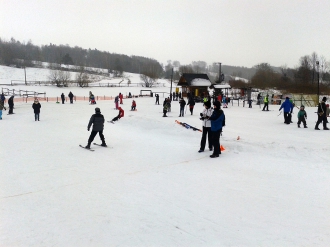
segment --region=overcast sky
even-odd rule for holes
[[[204,61],[210,64],[217,62],[227,65],[250,67],[259,63],[266,62],[274,66],[286,65],[292,67],[298,65],[299,58],[305,55],[309,55],[314,51],[330,60],[330,0],[0,0],[0,37],[8,41],[12,37],[21,42],[31,40],[34,45],[45,45],[50,43],[76,46],[129,55],[135,55],[153,58],[165,64],[167,60],[177,60],[182,64],[188,64],[194,61]]]

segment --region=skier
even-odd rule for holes
[[[65,98],[65,96],[63,92],[61,95],[62,104],[64,104]]]
[[[186,105],[186,102],[182,97],[179,102],[180,106],[180,113],[179,117],[184,117],[184,109]]]
[[[269,101],[269,97],[268,99],[269,95],[267,94],[264,99],[264,106],[262,110],[263,111],[269,111],[268,107]],[[268,110],[265,110],[266,109]]]
[[[206,137],[208,140],[208,142],[209,150],[212,151],[211,132],[211,122],[208,118],[212,116],[213,110],[211,107],[211,103],[209,101],[204,103],[204,107],[205,107],[202,113],[200,113],[201,118],[199,119],[203,121],[203,123],[202,136],[200,144],[200,148],[198,152],[204,152],[206,141]]]
[[[213,150],[213,154],[209,156],[212,158],[220,157],[219,156],[220,153],[221,155],[220,146],[220,136],[222,131],[223,123],[225,116],[223,110],[220,109],[220,102],[216,101],[214,103],[214,109],[212,115],[207,119],[211,120],[211,135]]]
[[[68,95],[68,96],[70,100],[70,104],[73,104],[73,98],[74,96],[72,92],[70,91]]]
[[[284,122],[285,124],[289,124],[291,123],[289,115],[291,111],[292,113],[293,106],[289,98],[290,97],[286,97],[285,101],[284,101],[279,109],[280,112],[283,107],[284,115]]]
[[[123,117],[124,117],[124,110],[120,107],[118,107],[119,113],[115,118],[114,118],[109,122],[113,123]]]
[[[114,101],[115,105],[115,109],[118,109],[119,98],[120,97],[116,96]]]
[[[3,109],[6,110],[6,106],[5,108],[4,103],[1,99],[0,101],[0,120],[2,120],[2,111]]]
[[[156,94],[155,96],[156,98],[156,102],[154,103],[159,105],[159,94]]]
[[[37,97],[32,105],[33,110],[34,108],[35,120],[36,121],[40,121],[40,111],[41,105],[38,100]]]
[[[326,104],[327,98],[325,97],[324,96],[322,100],[318,105],[318,109],[317,111],[318,115],[318,119],[315,126],[315,130],[321,130],[318,127],[318,126],[323,120],[323,129],[325,130],[329,130],[329,128],[327,128],[327,123],[326,108]]]
[[[227,103],[226,97],[224,95],[222,98],[222,102],[223,108],[228,108]]]
[[[123,104],[123,94],[119,93],[120,104]]]
[[[163,104],[163,117],[167,117],[167,115],[166,115],[168,111],[169,105],[171,103],[167,102],[170,100],[166,99],[165,100]]]
[[[89,122],[87,129],[89,131],[91,127],[92,123],[93,124],[92,131],[88,140],[88,144],[84,147],[87,149],[90,149],[90,146],[94,139],[97,133],[99,133],[100,138],[102,142],[101,146],[107,147],[103,133],[104,125],[104,117],[101,113],[100,108],[96,107],[98,108],[95,108],[95,114],[92,115]]]
[[[191,97],[188,102],[187,105],[189,105],[189,109],[191,113],[191,115],[193,115],[193,111],[195,103],[194,99],[192,98],[194,97]]]
[[[90,104],[96,104],[95,98],[91,91],[89,93],[89,100]]]
[[[9,114],[15,114],[13,113],[14,105],[14,95],[10,97],[8,101],[9,109],[8,115]]]
[[[132,102],[131,111],[135,111],[136,107],[136,103],[134,99]]]
[[[305,119],[307,119],[307,114],[305,110],[304,109],[304,105],[301,105],[300,109],[297,115],[298,119],[298,123],[297,124],[299,129],[300,127],[301,122],[303,123],[304,127],[304,128],[308,128],[307,127]]]

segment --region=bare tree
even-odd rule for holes
[[[85,68],[84,66],[80,66],[79,69],[78,73],[76,75],[76,81],[78,85],[79,86],[81,87],[88,86],[88,85],[90,82],[90,78],[88,74],[86,73]]]
[[[54,84],[59,87],[61,84],[59,72],[59,70],[50,70],[50,73],[48,77],[51,83],[51,84],[55,85]]]
[[[62,70],[60,70],[59,73],[59,79],[62,85],[64,86],[68,86],[68,85],[70,82],[71,77],[70,72]]]

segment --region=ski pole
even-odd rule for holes
[[[282,111],[280,111],[280,114],[279,112],[278,116],[282,114]]]

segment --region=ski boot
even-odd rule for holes
[[[85,147],[86,149],[90,149],[90,147],[91,143],[88,143]]]
[[[104,142],[106,141],[102,141],[101,147],[102,146],[103,147],[107,147],[106,143]]]

